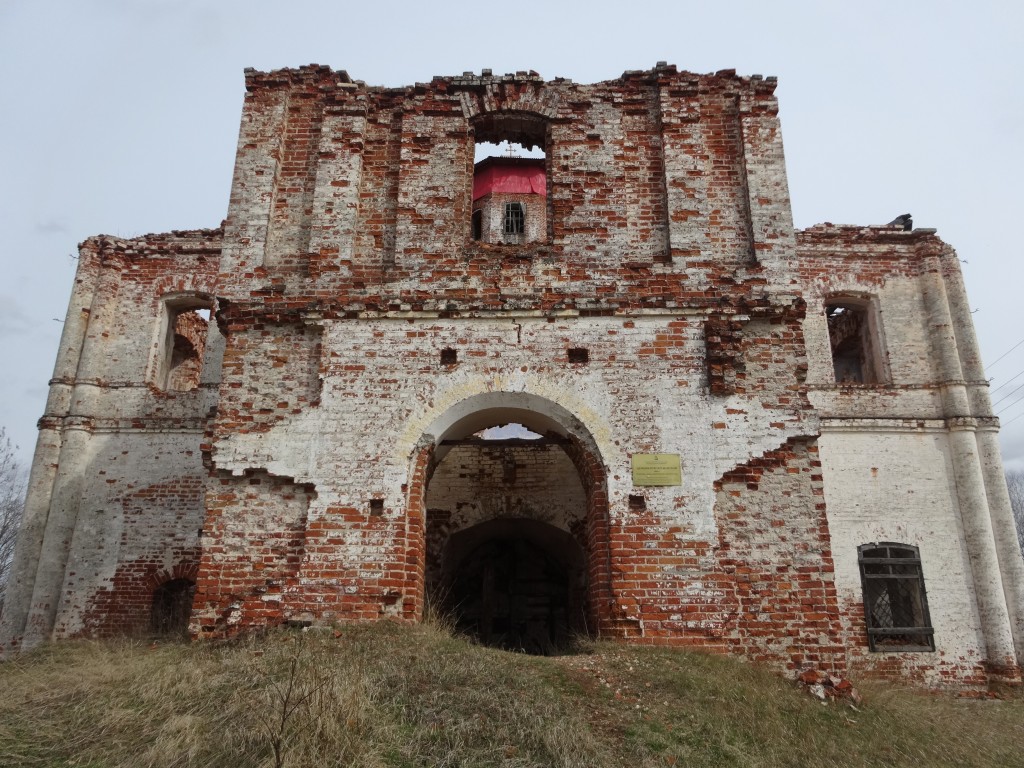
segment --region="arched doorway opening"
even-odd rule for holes
[[[163,583],[154,590],[152,599],[150,629],[153,633],[170,637],[184,636],[187,632],[195,591],[195,582],[186,578],[177,578]]]
[[[566,649],[578,635],[596,632],[607,619],[610,601],[606,478],[591,437],[581,424],[549,401],[514,393],[487,393],[477,411],[464,401],[458,413],[422,448],[414,472],[414,487],[422,490],[410,498],[410,527],[423,533],[410,543],[420,553],[418,574],[422,598],[451,618],[460,630],[493,647],[542,654]],[[516,407],[523,398],[532,408]]]

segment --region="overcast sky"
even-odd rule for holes
[[[0,1],[0,223],[0,337],[4,374],[0,380],[0,422],[30,461],[73,276],[77,243],[98,232],[126,237],[152,232],[217,226],[226,214],[246,67],[264,70],[319,62],[373,85],[398,86],[487,67],[498,73],[533,69],[545,77],[596,83],[664,60],[696,73],[732,68],[741,74],[776,75],[795,223],[801,228],[824,222],[878,225],[909,211],[918,227],[932,227],[959,250],[988,373],[1005,427],[1002,435],[1006,464],[1024,469],[1024,398],[1024,374],[1024,344],[997,360],[1024,338],[1020,217],[1024,171],[1024,4],[1010,0],[965,2],[714,2],[452,3],[144,0]]]

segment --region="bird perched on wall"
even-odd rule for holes
[[[910,213],[897,216],[893,221],[889,222],[886,226],[900,226],[905,231],[911,231],[913,228],[912,217]]]

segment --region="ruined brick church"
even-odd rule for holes
[[[793,227],[773,78],[690,74],[662,64],[590,86],[530,73],[447,76],[401,88],[372,87],[321,65],[246,75],[246,95],[227,219],[216,229],[84,242],[32,470],[28,502],[0,632],[4,654],[54,638],[160,632],[220,637],[267,625],[421,618],[432,604],[485,644],[543,654],[581,633],[728,652],[794,670],[810,667],[971,687],[1020,679],[1024,647],[1024,563],[1014,534],[993,416],[957,257],[933,230],[902,225]],[[506,142],[522,148],[479,160],[479,144]]]

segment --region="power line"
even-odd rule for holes
[[[1024,370],[1022,370],[1005,382],[994,389],[990,391],[990,396],[996,394],[994,393],[1005,387],[1024,374]]]
[[[993,407],[1004,400],[1013,395],[1020,390],[1024,388],[1024,384],[1022,384],[1003,397],[994,404]],[[1013,401],[996,412],[997,415],[1010,408],[1023,400],[1019,399],[1014,401]]]
[[[992,407],[994,408],[995,406],[1011,397],[1022,389],[1024,389],[1024,383],[1022,383],[1009,392],[998,399],[994,402]]]
[[[1016,349],[1022,345],[1024,345],[1024,339],[1022,339],[994,361],[987,366],[987,368],[990,368],[1007,356]]]
[[[1024,412],[1023,412],[1004,422],[1000,426],[1004,428],[1014,421],[1024,416]]]

